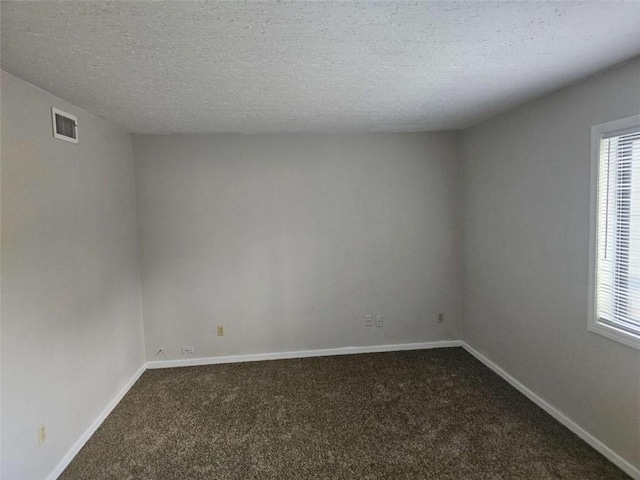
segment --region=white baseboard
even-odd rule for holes
[[[640,470],[617,454],[602,442],[589,433],[551,404],[536,394],[482,354],[470,346],[465,342],[461,341],[460,344],[464,349],[496,373],[537,405],[570,430],[626,473],[636,480],[640,480]]]
[[[47,478],[47,480],[56,480],[70,463],[84,445],[100,426],[106,418],[135,383],[146,369],[146,362],[138,369],[121,390],[111,401],[107,406],[75,443],[71,447]]]
[[[160,361],[152,361],[144,363],[89,427],[73,445],[49,475],[46,480],[56,480],[102,423],[144,372],[149,369],[229,363],[296,358],[314,357],[363,353],[427,349],[435,348],[456,347],[462,346],[459,340],[442,341],[419,343],[357,347],[347,347],[330,349],[239,355]]]
[[[348,347],[326,349],[226,356],[158,361],[150,361],[143,364],[116,396],[90,426],[74,444],[47,478],[47,480],[56,480],[80,450],[146,369],[151,369],[242,362],[355,354],[455,347],[462,347],[472,355],[503,378],[511,385],[565,426],[608,459],[636,480],[640,480],[640,470],[617,454],[603,443],[593,436],[556,408],[533,392],[486,357],[464,342],[457,340],[446,340],[433,342],[387,345]]]
[[[461,342],[457,340],[440,341],[419,343],[385,345],[367,346],[358,346],[311,350],[253,354],[221,356],[157,361],[151,361],[147,362],[147,368],[151,369],[218,364],[247,362],[271,360],[328,356],[383,352],[427,349],[451,347],[461,347]]]

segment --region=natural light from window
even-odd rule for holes
[[[595,236],[595,268],[591,268],[595,275],[592,298],[595,302],[595,308],[590,315],[590,329],[640,349],[640,122],[635,117],[594,127],[595,185],[596,189]]]

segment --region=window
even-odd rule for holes
[[[590,306],[588,326],[590,330],[626,344],[640,349],[640,115],[592,127],[591,257],[590,274]]]

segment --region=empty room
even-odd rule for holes
[[[640,1],[104,1],[0,1],[0,477],[4,480],[605,480],[640,479]]]

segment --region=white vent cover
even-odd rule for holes
[[[78,144],[78,132],[77,117],[52,107],[52,112],[53,134],[54,138],[55,138]]]

